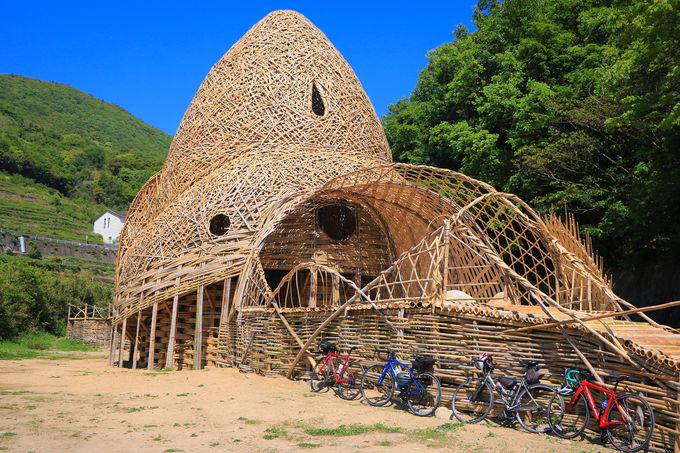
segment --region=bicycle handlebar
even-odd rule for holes
[[[388,359],[389,357],[394,358],[396,354],[393,350],[386,348],[374,348],[374,357],[383,353],[387,355]]]

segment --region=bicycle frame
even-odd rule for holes
[[[382,372],[376,383],[379,385],[381,384],[388,372],[391,372],[396,381],[398,373],[397,369],[395,368],[395,364],[401,367],[409,370],[409,377],[412,382],[414,382],[418,393],[410,393],[409,395],[415,396],[423,394],[425,392],[425,388],[415,377],[413,373],[413,368],[406,364],[401,362],[395,358],[390,356],[387,362],[384,367]],[[400,390],[402,394],[405,394],[404,390]]]
[[[339,358],[344,359],[343,364],[342,374],[344,377],[344,373],[349,363],[351,356],[350,354],[345,354],[337,352],[329,352],[325,358],[321,367],[319,371],[323,374],[330,362],[330,366],[333,373],[334,379],[336,383],[345,384],[349,382],[348,379],[338,375],[334,360],[335,358]]]
[[[590,411],[598,421],[600,429],[604,429],[610,426],[628,423],[628,417],[625,411],[622,410],[616,398],[616,393],[612,390],[607,389],[588,381],[582,380],[578,388],[567,405],[564,411],[566,413],[572,408],[582,393],[584,394]],[[600,413],[594,400],[590,389],[596,390],[605,394],[607,398],[607,404],[603,411]],[[606,421],[608,414],[614,405],[622,416],[622,420],[609,422]]]

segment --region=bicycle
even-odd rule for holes
[[[363,373],[360,387],[363,398],[370,406],[384,406],[394,397],[395,388],[399,390],[399,396],[413,414],[417,416],[429,416],[435,412],[441,401],[441,384],[438,378],[432,373],[433,367],[436,362],[434,358],[429,356],[415,356],[410,366],[397,360],[395,352],[389,349],[375,348],[374,357],[381,359],[380,354],[386,354],[386,363],[382,365],[375,365],[368,368]],[[408,372],[400,371],[408,368]]]
[[[626,452],[635,452],[647,447],[651,438],[654,427],[654,415],[647,401],[641,396],[634,394],[624,394],[619,396],[615,393],[619,383],[629,377],[622,375],[611,375],[607,377],[615,381],[614,389],[610,390],[589,381],[594,379],[589,371],[574,369],[565,369],[565,382],[560,390],[563,395],[571,395],[571,399],[565,407],[553,407],[552,401],[548,409],[549,414],[558,413],[555,417],[549,417],[551,430],[558,436],[565,439],[572,439],[582,434],[588,424],[591,414],[596,418],[603,441],[605,433],[611,443],[616,449]],[[590,389],[605,393],[605,398],[598,409]]]
[[[464,423],[477,423],[483,420],[489,415],[496,400],[495,394],[505,406],[502,416],[508,420],[514,418],[528,432],[543,433],[550,431],[550,426],[548,422],[548,406],[556,395],[559,402],[561,397],[557,388],[540,383],[539,362],[520,360],[520,364],[525,367],[525,374],[521,379],[512,377],[500,377],[495,382],[492,372],[495,368],[491,354],[484,354],[478,359],[474,360],[470,363],[483,373],[480,377],[470,377],[457,387],[453,394],[452,401],[452,416]]]
[[[364,370],[362,365],[355,361],[350,360],[352,351],[358,346],[351,346],[347,354],[340,353],[336,345],[323,339],[319,344],[319,348],[320,352],[327,355],[322,360],[318,360],[316,365],[310,374],[310,387],[313,392],[320,392],[323,388],[333,387],[337,395],[341,398],[347,400],[354,400],[359,396],[360,392],[359,383]],[[336,367],[335,360],[340,358],[340,362]]]

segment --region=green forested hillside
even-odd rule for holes
[[[652,263],[680,264],[680,68],[680,2],[676,0],[504,0],[481,0],[474,14],[475,32],[458,27],[454,40],[428,53],[429,62],[409,99],[393,104],[383,123],[396,160],[450,167],[494,184],[498,189],[519,194],[541,212],[572,210],[585,231],[590,232],[608,264],[621,269],[633,265],[648,266]]]
[[[84,240],[86,235],[91,235],[92,222],[105,208],[126,209],[141,186],[163,163],[171,137],[141,121],[119,107],[96,99],[85,93],[65,85],[12,75],[0,75],[0,226],[22,232],[68,239]]]

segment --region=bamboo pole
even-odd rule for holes
[[[126,335],[127,319],[128,318],[124,318],[123,321],[121,331],[120,343],[119,354],[119,360],[118,364],[119,368],[123,368],[123,362],[124,344]]]
[[[199,286],[197,291],[196,312],[194,339],[194,370],[201,370],[202,360],[201,354],[202,356],[203,311],[204,287],[203,285]]]
[[[152,370],[154,366],[155,358],[155,344],[156,328],[157,320],[158,302],[155,302],[152,309],[152,316],[150,329],[149,336],[149,348],[147,364],[147,369]]]
[[[230,295],[231,297],[231,282],[232,278],[226,278],[224,282],[221,308],[220,319],[221,317],[220,323],[225,322],[228,318]]]
[[[137,369],[137,361],[136,356],[138,349],[139,332],[140,328],[141,318],[141,310],[137,312],[137,319],[135,337],[133,346],[131,346],[130,357],[131,364],[133,369]]]
[[[178,303],[179,297],[176,293],[173,298],[173,302],[171,318],[171,322],[168,345],[165,368],[172,369],[174,365],[174,360],[175,338],[177,320],[178,308]],[[175,284],[179,285],[179,279],[178,277]]]
[[[112,327],[110,337],[110,346],[109,363],[110,368],[114,365],[116,345],[117,333],[117,323],[112,323]]]
[[[580,321],[585,322],[604,319],[612,317],[659,310],[680,306],[680,301],[674,301],[658,305],[638,308],[624,311],[608,313],[584,318],[580,318]],[[506,330],[502,333],[514,333],[536,329],[540,329],[578,322],[573,319],[569,319],[567,320],[559,321],[513,329]]]

